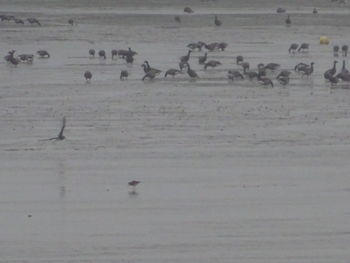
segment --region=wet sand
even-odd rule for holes
[[[33,53],[42,48],[51,53],[50,59],[35,58],[32,65],[8,66],[3,59],[0,65],[0,159],[1,163],[0,184],[0,248],[1,262],[213,262],[335,262],[348,263],[350,234],[348,223],[350,218],[349,198],[350,186],[348,157],[350,152],[350,90],[348,84],[332,87],[323,80],[323,72],[333,65],[332,44],[350,44],[349,9],[323,1],[314,1],[303,7],[282,2],[268,1],[264,7],[256,1],[238,2],[233,6],[231,1],[190,2],[196,11],[193,15],[184,15],[182,9],[185,4],[164,2],[155,9],[150,2],[122,1],[115,7],[113,1],[103,1],[100,8],[90,3],[83,6],[80,1],[51,1],[48,5],[36,1],[1,1],[2,11],[23,18],[37,16],[44,26],[15,25],[11,22],[0,22],[0,53],[4,55],[13,48],[19,53]],[[291,69],[299,62],[315,62],[315,71],[309,79],[293,73],[289,86],[283,87],[274,80],[275,88],[265,88],[249,80],[230,82],[226,77],[228,69],[238,69],[234,58],[242,54],[251,65],[273,62],[280,63],[283,69]],[[191,82],[186,74],[166,79],[162,76],[168,68],[177,67],[179,58],[187,53],[186,44],[200,40],[208,42],[223,41],[229,43],[225,52],[208,52],[209,58],[220,60],[223,65],[206,71],[196,61],[204,52],[194,52],[190,62],[201,78]],[[127,65],[122,59],[110,60],[110,49],[125,49],[129,47],[138,52],[133,65]],[[141,65],[146,58],[155,67],[163,70],[161,77],[153,81],[142,82],[143,72]],[[291,56],[287,51],[291,42],[310,42],[310,53]],[[62,116],[68,118],[64,141],[40,141],[58,135]],[[285,15],[274,14],[279,2],[292,14],[292,27],[284,26]],[[105,49],[108,57],[106,61],[87,56],[89,48]],[[140,180],[136,195],[130,195],[127,182],[134,179]],[[218,13],[224,24],[218,28],[213,25],[213,13]],[[131,73],[127,81],[119,81],[119,73],[125,68]],[[86,84],[82,74],[87,69],[93,73],[91,84]],[[318,45],[320,35],[331,37],[331,45]],[[75,18],[78,26],[70,27],[66,23],[71,16]],[[310,14],[314,6],[320,7],[318,16]],[[177,24],[172,18],[181,14],[182,24]]]

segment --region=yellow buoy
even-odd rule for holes
[[[326,36],[321,36],[320,39],[320,44],[328,45],[330,41],[328,37]]]

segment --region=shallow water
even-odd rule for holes
[[[2,12],[24,18],[34,16],[39,18],[43,26],[16,25],[8,22],[0,22],[0,53],[5,55],[12,48],[19,53],[34,53],[39,49],[47,49],[51,55],[50,59],[35,59],[33,65],[22,64],[15,68],[1,62],[0,67],[0,158],[1,162],[0,185],[0,262],[270,262],[349,262],[350,214],[348,203],[350,192],[349,166],[350,87],[346,85],[331,86],[323,81],[323,72],[333,64],[332,46],[320,46],[318,40],[320,35],[328,35],[334,44],[349,44],[349,9],[323,1],[310,1],[301,8],[300,2],[280,1],[224,1],[85,1],[2,1],[0,5]],[[285,69],[291,69],[299,62],[315,62],[315,72],[309,80],[293,73],[289,86],[283,87],[275,81],[275,88],[264,88],[257,83],[246,81],[228,82],[226,76],[228,69],[238,69],[233,58],[242,54],[250,64],[277,62]],[[179,57],[186,54],[186,44],[199,40],[208,42],[224,41],[229,44],[225,52],[209,52],[209,58],[221,60],[223,66],[205,71],[197,63],[197,57],[204,53],[194,52],[191,64],[201,78],[191,82],[186,74],[173,78],[142,82],[142,62],[147,59],[153,66],[162,70],[177,66]],[[120,59],[112,61],[109,56],[110,49],[124,49],[131,47],[139,53],[132,67]],[[287,50],[291,42],[309,42],[311,48],[308,54],[288,55]],[[40,141],[58,134],[62,115],[67,117],[66,141]],[[284,25],[285,15],[274,14],[276,7],[284,5],[292,15],[293,25],[287,29]],[[87,57],[89,48],[106,49],[108,57],[106,61]],[[127,182],[134,179],[140,180],[136,195],[129,193]],[[82,77],[85,70],[91,70],[93,77],[91,84],[86,84]],[[218,28],[213,26],[213,13],[219,14],[224,24]],[[195,14],[185,16],[182,11],[185,4],[194,7]],[[119,81],[119,73],[126,68],[130,74],[128,81]],[[78,26],[68,27],[67,20],[73,16]],[[176,14],[181,14],[182,24],[176,24],[172,18]],[[318,16],[310,14],[314,6],[320,7]]]

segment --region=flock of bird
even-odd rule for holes
[[[247,79],[251,82],[255,80],[262,85],[274,87],[274,82],[272,76],[282,85],[285,86],[289,84],[291,75],[293,70],[280,70],[280,64],[274,63],[262,64],[258,64],[256,68],[252,69],[249,62],[245,61],[243,56],[240,55],[235,57],[236,69],[231,69],[227,71],[227,78],[231,81],[237,81]],[[196,71],[192,69],[190,63],[194,60],[191,56],[192,52],[200,52],[206,48],[204,55],[196,57],[198,65],[203,66],[203,71],[223,65],[220,61],[207,58],[209,52],[224,52],[228,45],[226,42],[218,42],[206,43],[202,41],[187,44],[188,52],[179,58],[178,68],[171,68],[165,71],[164,77],[173,76],[186,73],[192,79],[198,79],[199,77]],[[323,73],[324,79],[332,84],[337,84],[339,80],[350,83],[350,73],[346,67],[346,62],[344,58],[340,72],[337,73],[337,65],[338,61],[334,60],[332,67]],[[15,56],[16,50],[11,50],[4,58],[7,63],[16,66],[20,63],[33,63],[34,54],[20,54]],[[113,49],[110,54],[112,60],[119,58],[124,59],[127,64],[132,64],[137,53],[130,48],[117,50]],[[140,79],[143,81],[155,79],[163,71],[151,66],[146,59],[142,65],[144,76]],[[0,15],[0,21],[11,22],[24,25],[25,21],[32,25],[42,25],[36,18],[28,18],[24,20],[11,15]],[[314,61],[309,64],[299,63],[294,67],[294,72],[303,76],[310,77],[314,71]],[[310,47],[308,43],[292,43],[287,51],[291,55],[308,52]],[[348,45],[333,45],[333,56],[336,57],[342,56],[347,58],[348,49]],[[66,126],[66,118],[63,116],[61,129],[56,137],[50,138],[44,140],[56,140],[60,141],[65,139],[63,133]],[[96,57],[96,53],[99,58],[104,60],[108,58],[104,49],[97,52],[91,48],[88,52],[90,58]],[[132,189],[131,193],[136,194],[136,186],[141,182],[134,180],[127,183]],[[45,50],[38,50],[37,55],[41,58],[50,58],[49,52]],[[126,80],[130,74],[127,70],[121,70],[120,75],[120,80]],[[84,71],[84,77],[87,82],[91,81],[93,74],[89,71]],[[214,25],[218,27],[224,24],[215,14],[214,19]],[[290,15],[288,15],[284,23],[289,27],[292,23]],[[184,12],[190,14],[195,12],[189,7],[185,7]],[[276,13],[285,13],[286,9],[278,8]],[[181,23],[181,16],[174,16],[176,22]],[[76,24],[73,19],[69,19],[68,24],[72,26]],[[333,2],[345,3],[345,0],[330,0]],[[315,7],[312,12],[317,15],[318,11]]]
[[[26,20],[29,24],[33,25],[37,25],[41,26],[41,23],[37,20],[39,19],[33,18],[28,18],[24,20],[20,18],[16,18],[15,16],[11,15],[0,15],[0,21],[2,21],[13,22],[17,24],[21,24],[24,25]]]

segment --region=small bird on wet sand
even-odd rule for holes
[[[92,77],[92,73],[89,71],[85,71],[84,76],[86,80],[86,82],[90,83]]]
[[[63,116],[61,129],[57,137],[55,137],[43,140],[42,141],[56,140],[60,141],[65,139],[65,135],[64,137],[63,134],[66,124],[66,117],[64,117]]]

